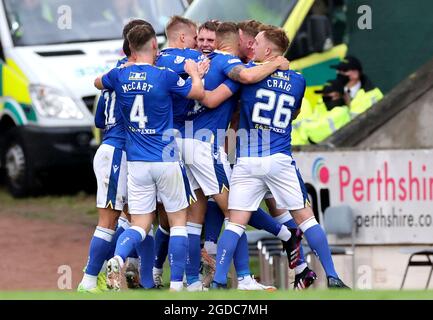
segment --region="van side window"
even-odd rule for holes
[[[346,17],[344,0],[316,0],[295,37],[292,42],[287,56],[289,60],[295,60],[309,55],[313,53],[319,53],[329,50],[334,46],[345,42],[346,26]]]

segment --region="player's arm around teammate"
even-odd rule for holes
[[[125,258],[133,248],[144,240],[152,222],[152,214],[156,207],[156,195],[158,194],[167,212],[170,226],[170,238],[169,249],[171,273],[171,289],[181,290],[183,286],[182,281],[185,266],[187,245],[186,218],[186,209],[192,196],[182,162],[179,161],[177,145],[166,139],[166,134],[173,131],[173,113],[171,95],[176,94],[193,99],[203,98],[204,91],[196,63],[192,61],[185,61],[185,71],[189,73],[191,79],[184,80],[170,70],[153,66],[156,57],[157,45],[155,34],[143,26],[137,26],[128,33],[128,38],[136,64],[126,68],[112,70],[100,80],[96,79],[95,84],[114,89],[121,104],[122,113],[127,122],[126,124],[129,141],[126,146],[128,161],[128,197],[132,227],[124,232],[118,239],[114,258],[108,262],[108,283],[115,291],[120,288],[119,273]]]

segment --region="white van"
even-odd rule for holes
[[[1,165],[5,170],[5,177],[8,188],[14,196],[25,196],[42,187],[46,178],[55,176],[59,182],[65,184],[70,183],[68,176],[82,177],[93,176],[91,164],[93,116],[91,112],[97,91],[93,85],[95,77],[111,69],[123,54],[121,37],[123,25],[132,17],[143,18],[154,26],[161,44],[165,42],[164,33],[164,26],[171,15],[181,15],[188,5],[188,1],[178,0],[0,0],[0,138]]]

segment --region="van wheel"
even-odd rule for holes
[[[18,128],[14,128],[9,132],[7,136],[5,150],[4,148],[3,160],[5,171],[5,177],[7,188],[14,197],[24,197],[30,194],[33,189],[33,171],[30,162],[26,153],[25,146],[19,134]]]

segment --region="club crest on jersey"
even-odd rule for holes
[[[180,56],[176,56],[175,60],[174,61],[175,64],[181,64],[185,59],[185,57]]]
[[[146,72],[130,72],[129,77],[128,79],[131,80],[146,80]]]

